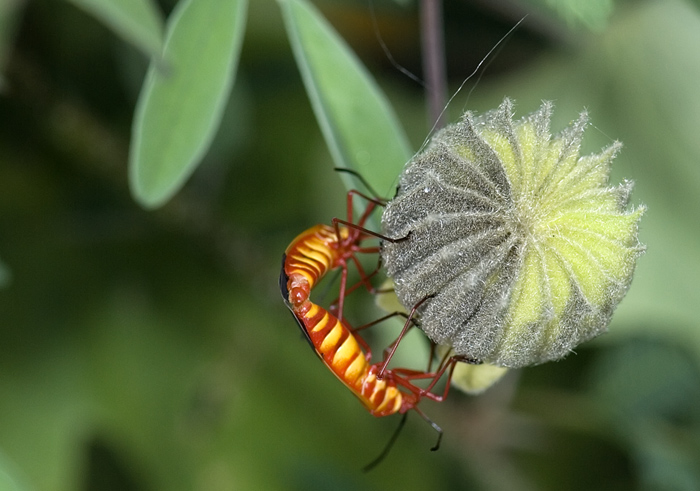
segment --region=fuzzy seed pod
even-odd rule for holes
[[[615,308],[628,289],[637,259],[645,249],[637,239],[638,222],[645,208],[626,209],[633,182],[626,181],[617,187],[607,187],[609,167],[621,145],[618,141],[596,155],[579,157],[579,148],[588,117],[584,111],[574,123],[553,138],[549,132],[552,104],[545,101],[537,112],[513,122],[512,102],[506,98],[498,109],[477,117],[468,111],[460,121],[436,133],[426,150],[408,163],[400,177],[397,195],[385,208],[382,218],[383,234],[393,238],[408,237],[402,241],[383,244],[382,258],[400,301],[408,309],[429,296],[420,309],[421,327],[435,343],[451,346],[456,353],[497,365],[516,368],[563,358],[579,344],[604,332]]]
[[[451,380],[451,386],[471,395],[476,395],[480,394],[492,386],[508,372],[507,368],[486,363],[480,364],[473,364],[461,362],[457,362],[455,366]],[[394,290],[392,279],[388,279],[380,286],[375,298],[376,305],[387,313],[400,312],[407,313],[405,308],[400,304]],[[437,354],[439,359],[454,354],[450,347],[437,345]]]

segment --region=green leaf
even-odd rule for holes
[[[169,18],[163,59],[168,68],[162,71],[160,63],[152,62],[137,104],[130,153],[130,185],[133,196],[144,207],[153,208],[161,205],[176,193],[199,164],[207,151],[219,125],[234,78],[245,25],[247,0],[182,0]]]
[[[160,56],[163,42],[163,21],[162,14],[154,0],[67,0],[100,20],[118,35],[138,48],[149,56]]]
[[[316,116],[336,166],[356,170],[380,192],[387,192],[392,188],[401,169],[412,153],[406,137],[389,103],[368,72],[340,37],[314,7],[304,0],[279,0],[284,16],[290,42]],[[357,181],[350,176],[342,176],[350,187],[358,187]]]

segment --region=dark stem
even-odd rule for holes
[[[421,0],[420,14],[421,22],[421,37],[423,69],[428,107],[429,122],[431,127],[442,128],[445,124],[445,117],[443,109],[445,105],[447,92],[443,22],[442,0]]]

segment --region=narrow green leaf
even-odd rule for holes
[[[163,21],[162,14],[154,0],[67,0],[69,1],[98,19],[126,41],[130,42],[149,56],[158,56],[161,52],[163,41]]]
[[[393,111],[385,97],[367,71],[345,43],[314,7],[304,0],[279,0],[284,16],[289,38],[312,105],[336,166],[356,170],[368,180],[381,193],[391,189],[402,167],[412,154],[406,137]],[[343,176],[345,183],[358,188],[356,180],[350,176]]]
[[[160,63],[152,62],[138,101],[132,132],[130,155],[130,183],[132,194],[142,206],[150,208],[160,206],[176,193],[195,169],[208,149],[218,127],[233,83],[245,25],[247,0],[181,0],[169,21],[163,58],[168,70],[159,70]]]

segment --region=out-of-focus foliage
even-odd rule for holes
[[[16,28],[19,20],[19,14],[24,2],[23,0],[7,0],[0,5],[0,91],[3,91],[4,81],[4,68],[7,61],[14,37]]]
[[[17,474],[17,470],[8,461],[4,455],[0,452],[0,488],[4,491],[24,491],[28,489],[24,484]]]
[[[584,1],[574,0],[526,0],[529,4],[550,10],[564,20],[568,26],[576,28],[581,26],[594,31],[601,31],[607,24],[614,9],[615,4],[614,0],[588,0]]]
[[[281,252],[295,235],[311,225],[344,214],[344,193],[296,66],[279,4],[274,0],[251,1],[236,84],[212,151],[173,200],[157,211],[147,212],[133,202],[127,180],[130,128],[136,101],[129,82],[145,78],[146,64],[140,51],[125,44],[104,24],[63,1],[19,2],[15,37],[0,31],[8,55],[3,74],[7,82],[0,98],[0,256],[12,271],[12,282],[0,292],[0,455],[0,470],[30,490],[417,489],[588,489],[592,488],[697,489],[700,485],[699,367],[700,363],[699,274],[700,147],[696,138],[700,105],[695,82],[700,74],[700,16],[696,2],[677,0],[620,1],[596,34],[570,27],[561,17],[534,12],[485,66],[483,77],[471,81],[449,107],[451,121],[467,108],[483,112],[509,96],[518,101],[518,113],[526,114],[548,98],[558,106],[552,128],[556,133],[586,107],[593,121],[584,155],[620,139],[624,144],[610,180],[635,179],[632,202],[648,205],[640,240],[648,246],[629,293],[614,316],[609,334],[583,346],[563,361],[512,372],[478,398],[453,392],[445,403],[421,406],[446,432],[440,452],[428,452],[435,434],[414,416],[386,461],[369,475],[358,471],[379,453],[398,421],[372,418],[312,355],[280,300],[277,284]],[[403,66],[420,67],[415,3],[375,2],[374,22],[365,2],[320,0],[315,3],[369,68],[393,107],[415,150],[429,131],[424,118],[424,94],[386,61],[374,29]],[[448,70],[455,88],[521,15],[522,2],[478,2],[445,2]],[[348,298],[348,313],[360,323],[379,315],[367,294]],[[402,360],[427,355],[427,347],[416,329],[397,355]],[[366,334],[379,353],[397,332],[377,326]],[[175,1],[161,1],[163,16],[171,19]],[[342,93],[342,77],[324,90]]]
[[[163,20],[161,12],[153,0],[68,0],[77,6],[92,14],[125,40],[137,47],[147,55],[155,57],[160,57],[163,43]]]
[[[11,271],[9,267],[0,260],[0,288],[3,288],[9,285],[11,281]]]

